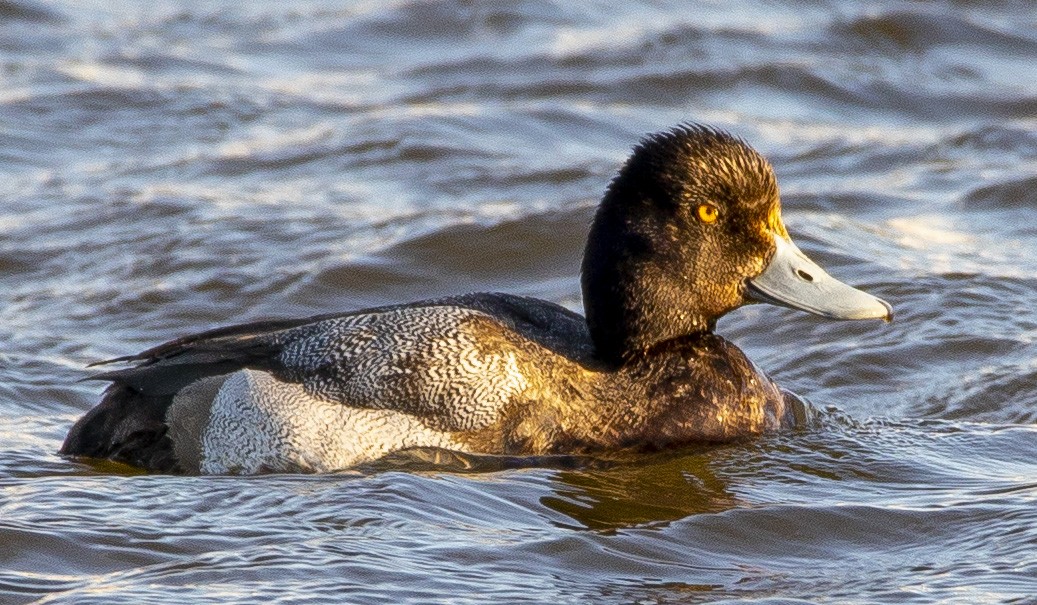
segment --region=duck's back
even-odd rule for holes
[[[539,300],[501,294],[475,294],[308,319],[253,323],[223,328],[176,340],[120,361],[138,362],[134,367],[100,374],[96,378],[113,381],[102,401],[72,428],[61,452],[65,454],[114,459],[157,471],[254,472],[262,470],[332,470],[405,447],[435,446],[465,449],[453,436],[493,425],[508,404],[527,398],[543,376],[540,362],[593,365],[592,347],[583,317],[559,306]]]

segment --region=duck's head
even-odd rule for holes
[[[643,139],[610,185],[598,210],[590,232],[583,265],[583,291],[586,315],[599,358],[616,363],[663,341],[712,330],[721,315],[750,302],[769,302],[836,319],[892,319],[891,307],[883,301],[832,278],[793,244],[781,220],[779,191],[772,168],[764,158],[744,142],[724,132],[700,125],[687,125]]]

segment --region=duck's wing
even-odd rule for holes
[[[245,368],[273,371],[282,378],[300,375],[297,368],[285,367],[281,354],[284,348],[332,323],[404,309],[432,307],[461,308],[485,313],[519,334],[556,353],[583,365],[593,365],[593,346],[583,317],[558,305],[541,300],[500,293],[479,293],[399,305],[379,307],[343,313],[320,315],[297,319],[263,321],[217,328],[167,342],[134,355],[121,357],[94,364],[131,363],[131,367],[93,374],[85,379],[107,381],[128,386],[136,391],[153,396],[172,395],[189,384],[206,377],[226,374]]]
[[[360,370],[335,363],[334,351],[360,352],[369,363],[380,359],[360,351],[371,327],[384,339],[387,333],[402,328],[384,320],[391,315],[415,316],[410,311],[442,306],[442,313],[430,309],[416,315],[440,317],[466,309],[479,312],[543,347],[584,365],[592,363],[592,346],[583,317],[552,303],[505,294],[473,294],[408,304],[297,319],[262,321],[219,328],[173,340],[142,352],[102,363],[126,362],[131,366],[100,373],[88,378],[112,382],[97,405],[86,413],[71,429],[61,449],[61,454],[115,460],[154,471],[181,472],[169,436],[165,417],[178,391],[206,377],[224,375],[246,368],[269,371],[280,380],[302,383],[336,400],[335,388],[322,389],[322,384],[337,387],[353,378],[342,374]],[[406,354],[405,347],[381,352],[395,361]],[[377,401],[353,403],[377,406]],[[415,412],[420,412],[420,402],[415,402]],[[320,350],[305,351],[312,345]]]

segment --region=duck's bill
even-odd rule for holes
[[[849,320],[874,319],[892,320],[892,307],[885,301],[850,286],[830,276],[819,266],[808,258],[792,242],[775,234],[776,250],[775,255],[760,275],[747,281],[748,296],[754,301],[774,304],[804,311],[828,318]]]

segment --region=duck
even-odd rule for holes
[[[416,448],[436,448],[474,455],[527,456],[598,456],[622,451],[647,452],[748,439],[795,425],[794,397],[753,364],[740,349],[714,332],[718,318],[746,304],[769,303],[839,320],[893,319],[889,303],[832,277],[794,245],[782,221],[779,188],[771,163],[742,139],[708,125],[685,123],[642,138],[608,185],[591,223],[582,264],[583,315],[551,302],[507,293],[474,293],[295,319],[274,319],[210,329],[102,363],[124,365],[87,378],[109,383],[99,402],[72,426],[59,452],[69,458],[109,460],[160,473],[205,474],[307,473],[343,470]]]

